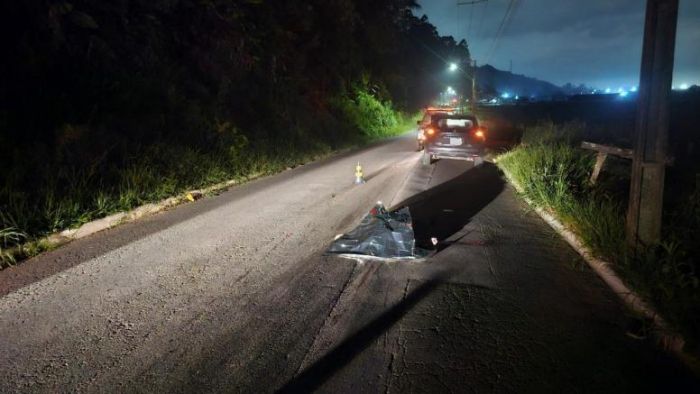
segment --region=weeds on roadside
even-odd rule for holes
[[[365,90],[360,89],[352,96],[337,98],[336,114],[320,113],[315,117],[287,124],[276,118],[270,120],[271,126],[286,129],[285,133],[269,133],[274,136],[285,135],[285,140],[267,137],[266,131],[259,129],[248,130],[250,139],[228,121],[215,120],[208,123],[207,140],[194,144],[177,141],[161,140],[142,145],[124,145],[122,152],[111,157],[107,153],[98,155],[93,161],[83,162],[85,148],[78,139],[74,148],[63,147],[61,151],[22,166],[14,161],[9,162],[0,189],[0,229],[4,228],[0,246],[0,261],[11,261],[7,249],[23,244],[19,258],[37,254],[48,247],[35,241],[48,234],[79,226],[87,222],[116,212],[130,210],[142,204],[161,200],[189,190],[202,188],[230,180],[242,181],[276,172],[321,158],[338,149],[362,144],[404,132],[414,125],[415,120],[394,110],[389,103],[376,98]],[[16,156],[39,157],[31,151]],[[80,134],[90,138],[89,129]],[[68,124],[64,129],[74,129]]]
[[[12,246],[17,244],[26,239],[26,235],[13,227],[0,229],[0,268],[14,264],[16,260],[15,254],[11,251]]]
[[[651,245],[645,252],[634,255],[626,249],[624,228],[625,216],[625,202],[620,195],[606,188],[603,182],[593,187],[588,180],[593,167],[593,155],[577,147],[586,126],[578,122],[559,125],[547,121],[525,130],[523,145],[498,157],[498,164],[522,186],[524,195],[537,205],[555,212],[565,225],[575,232],[594,253],[612,262],[617,271],[621,273],[637,291],[643,294],[662,311],[667,314],[667,318],[685,333],[690,347],[697,347],[697,341],[700,330],[700,273],[698,267],[700,248],[700,181],[693,192],[677,207],[670,207],[665,213],[664,241],[657,245]]]

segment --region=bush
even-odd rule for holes
[[[352,96],[343,96],[333,101],[333,105],[340,114],[341,118],[358,128],[366,138],[372,139],[388,136],[400,123],[400,118],[392,108],[390,101],[383,102],[376,98],[365,90],[357,88]]]

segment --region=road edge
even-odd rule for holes
[[[684,351],[685,341],[682,335],[672,329],[656,310],[652,307],[638,294],[629,287],[613,270],[610,263],[596,257],[592,251],[586,247],[580,238],[560,221],[553,212],[538,206],[531,200],[525,196],[523,187],[504,169],[499,167],[507,180],[514,188],[522,199],[556,232],[584,259],[588,265],[623,302],[627,307],[651,321],[654,327],[653,335],[657,343],[661,348],[674,354],[686,363],[693,370],[698,373],[697,359]]]
[[[205,196],[226,191],[233,186],[240,186],[259,179],[279,174],[290,170],[344,154],[368,149],[395,139],[412,131],[413,127],[394,136],[368,142],[368,143],[337,150],[318,157],[310,161],[272,173],[260,172],[252,174],[239,181],[234,179],[222,182],[200,189],[190,190],[167,198],[157,202],[147,203],[127,211],[117,212],[104,217],[87,222],[75,228],[64,229],[41,238],[33,240],[3,251],[14,258],[19,257],[13,264],[0,265],[0,271],[47,252],[61,247],[73,241],[149,216],[157,214],[171,208],[198,200]],[[26,253],[27,249],[37,249],[37,253]]]

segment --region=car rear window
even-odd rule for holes
[[[474,121],[471,119],[460,118],[456,119],[452,118],[447,118],[445,119],[441,119],[437,122],[439,127],[442,129],[456,129],[459,131],[466,131],[472,129],[474,126]]]

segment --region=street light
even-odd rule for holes
[[[471,82],[471,97],[468,101],[471,103],[472,111],[475,111],[477,99],[476,96],[476,61],[472,61],[467,66],[469,71],[460,68],[457,63],[453,62],[449,64],[448,68],[449,72],[454,73],[458,71]],[[452,95],[457,93],[452,89]],[[485,1],[487,0],[479,0],[479,2]]]

